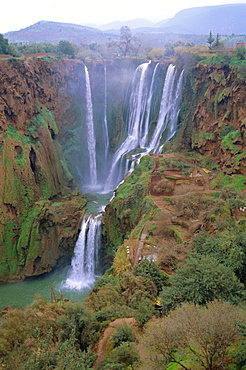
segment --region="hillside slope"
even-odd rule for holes
[[[246,16],[246,4],[229,4],[227,5],[201,7],[186,9],[179,12],[171,19],[167,22],[161,30],[167,32],[181,33],[206,34],[211,30],[215,33],[226,35],[237,34],[245,34],[246,32],[245,22]]]
[[[24,29],[17,31],[9,32],[4,35],[10,42],[26,42],[31,43],[40,42],[59,43],[60,40],[66,40],[70,42],[75,44],[82,43],[88,44],[96,42],[97,43],[102,43],[107,40],[107,36],[101,31],[94,28],[85,26],[67,23],[46,21],[41,21]]]

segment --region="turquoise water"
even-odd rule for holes
[[[59,297],[61,293],[64,299],[66,298],[75,301],[82,301],[84,297],[88,295],[92,287],[88,287],[88,289],[84,289],[80,291],[72,290],[67,290],[62,287],[62,281],[66,279],[68,271],[71,266],[67,266],[67,267],[36,277],[29,278],[21,282],[14,283],[0,286],[0,309],[6,306],[20,306],[24,308],[32,303],[34,299],[40,296],[40,295],[50,301],[50,287],[53,287],[55,295]]]
[[[109,203],[113,196],[113,192],[111,192],[103,194],[97,193],[93,193],[90,189],[90,193],[94,195],[95,195],[96,198],[95,201],[88,201],[87,206],[87,212],[88,214],[93,213],[95,214],[103,212],[106,205]]]
[[[40,276],[29,278],[23,281],[15,283],[0,286],[0,311],[3,307],[10,306],[20,306],[24,308],[32,303],[35,298],[41,296],[48,300],[51,298],[51,291],[50,287],[52,287],[56,296],[62,295],[64,299],[69,299],[75,301],[82,301],[89,293],[93,286],[93,285],[80,291],[67,289],[62,286],[62,282],[66,280],[70,266],[54,270],[53,272],[44,274]],[[87,202],[87,213],[97,213],[101,211],[109,201],[113,193],[107,194],[96,194],[96,200],[92,202]]]

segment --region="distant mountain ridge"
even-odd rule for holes
[[[237,4],[230,4],[213,6],[197,7],[182,10],[176,14],[173,18],[164,20],[155,24],[144,19],[138,18],[134,20],[123,22],[114,22],[95,28],[84,25],[79,25],[68,23],[41,21],[24,29],[17,31],[5,33],[4,36],[11,42],[26,42],[30,43],[39,42],[44,42],[57,43],[61,40],[66,40],[75,44],[83,43],[87,44],[94,43],[104,43],[115,37],[114,35],[119,34],[119,29],[123,26],[127,26],[131,28],[134,33],[157,34],[156,33],[192,35],[208,35],[211,30],[215,34],[228,35],[235,34],[237,35],[246,34],[246,3],[239,3]]]
[[[108,38],[106,34],[99,30],[98,29],[82,25],[68,23],[45,21],[40,21],[26,28],[22,29],[18,31],[14,31],[3,34],[10,42],[26,42],[31,43],[40,42],[59,43],[60,40],[66,40],[70,42],[75,44],[82,43],[88,44],[96,42],[101,43],[105,42]]]
[[[167,32],[182,33],[207,34],[211,29],[216,33],[225,35],[238,34],[246,34],[246,3],[239,3],[237,4],[228,4],[217,6],[195,7],[196,8],[185,9],[177,13],[174,17],[164,24],[163,30]]]

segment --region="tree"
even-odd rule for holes
[[[0,54],[8,54],[8,39],[5,39],[1,33],[0,35]]]
[[[119,346],[124,342],[134,342],[135,340],[135,336],[133,332],[133,328],[129,325],[124,322],[124,323],[116,328],[116,332],[111,337],[113,349]]]
[[[9,54],[14,56],[18,56],[18,53],[13,44],[9,44],[8,41],[8,39],[4,38],[2,34],[0,34],[0,54]]]
[[[212,45],[215,40],[215,39],[212,35],[212,34],[211,30],[210,33],[209,37],[206,42],[209,44],[209,49],[212,49]]]
[[[237,307],[221,301],[215,301],[207,304],[207,306],[196,306],[191,304],[187,304],[177,309],[169,316],[161,319],[147,330],[146,337],[146,344],[145,348],[149,349],[153,368],[161,369],[166,368],[168,364],[175,363],[184,369],[189,370],[193,368],[197,368],[198,363],[204,370],[211,370],[227,368],[228,362],[228,348],[234,344],[237,344],[240,337],[237,324],[238,319],[245,323],[245,313]],[[151,352],[155,351],[155,356],[151,357]]]
[[[241,60],[244,60],[245,59],[246,51],[246,47],[244,45],[240,45],[239,46],[238,45],[236,49],[236,53],[237,57]]]
[[[219,36],[219,34],[217,33],[215,42],[214,43],[213,48],[218,49],[220,49],[224,47],[224,44],[220,41]]]
[[[220,263],[212,257],[206,256],[195,256],[197,257],[190,258],[184,267],[179,269],[174,277],[173,277],[171,286],[164,288],[160,295],[162,303],[162,309],[164,314],[166,314],[173,309],[184,302],[191,302],[200,305],[204,305],[216,299],[223,299],[232,303],[236,303],[241,301],[245,298],[244,286],[238,279],[232,270],[228,267]]]
[[[164,285],[164,278],[161,273],[160,270],[159,266],[154,262],[147,259],[143,259],[138,265],[134,266],[134,270],[133,271],[134,275],[141,276],[145,278],[151,279],[155,284],[157,288],[157,293],[159,293],[162,289]]]
[[[127,26],[122,26],[120,30],[120,38],[118,42],[113,42],[109,43],[109,47],[113,47],[113,48],[117,49],[120,55],[125,56],[132,54],[132,55],[136,55],[140,46],[139,40],[133,36],[129,27]]]
[[[237,228],[229,228],[231,229],[226,229],[213,235],[209,235],[208,233],[204,232],[199,233],[194,239],[193,243],[194,245],[194,252],[204,255],[213,257],[215,259],[219,262],[224,264],[232,269],[237,276],[241,279],[243,279],[245,275],[246,259],[245,257],[246,253],[246,234],[245,230],[241,231]]]
[[[67,55],[73,57],[74,57],[75,51],[75,47],[69,42],[65,40],[60,40],[58,46],[58,52],[60,52],[62,54]]]

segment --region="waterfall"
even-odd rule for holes
[[[126,155],[133,150],[138,147],[141,137],[142,126],[144,121],[144,115],[147,102],[148,94],[148,87],[146,83],[148,69],[150,65],[150,62],[140,65],[136,70],[133,79],[132,85],[132,89],[129,102],[129,116],[127,124],[127,137],[115,153],[112,160],[111,169],[106,182],[104,189],[106,192],[113,189],[117,187],[122,180],[124,176],[127,171],[126,163],[127,163]]]
[[[98,258],[98,251],[100,247],[101,235],[101,214],[99,214],[94,217],[91,216],[93,215],[85,216],[83,220],[80,233],[74,249],[74,256],[71,263],[71,269],[66,280],[63,284],[64,287],[70,289],[75,289],[80,290],[84,288],[92,286],[95,281],[96,269]]]
[[[156,72],[159,65],[159,63],[157,63],[155,67],[151,81],[151,82],[148,99],[147,101],[146,112],[145,124],[143,128],[143,133],[140,143],[141,148],[145,148],[147,143],[149,129],[150,115],[151,105],[153,94],[153,90]]]
[[[91,92],[90,79],[88,70],[86,66],[84,66],[85,71],[86,87],[86,94],[87,114],[86,118],[87,136],[87,145],[89,156],[90,181],[90,185],[95,186],[97,185],[97,176],[96,155],[96,142],[94,129],[93,110]]]
[[[157,124],[148,147],[148,152],[157,152],[159,147],[161,138],[164,131],[166,127],[173,112],[173,108],[174,106],[173,102],[175,94],[174,88],[174,84],[175,76],[176,69],[174,65],[170,64],[167,71],[163,89],[161,102]]]
[[[181,93],[182,84],[183,80],[184,70],[182,70],[182,71],[180,74],[177,85],[176,91],[174,94],[173,102],[173,106],[170,119],[170,122],[168,126],[168,132],[167,136],[166,141],[170,140],[175,134],[177,130],[177,128],[178,116],[180,111],[179,107],[180,103]]]
[[[127,136],[115,153],[113,157],[110,171],[103,190],[107,191],[115,189],[125,176],[126,172],[133,169],[143,155],[159,151],[163,134],[166,129],[166,138],[165,142],[171,138],[175,134],[179,113],[178,106],[183,73],[182,72],[176,85],[176,67],[170,64],[167,70],[163,86],[158,118],[154,131],[151,137],[148,139],[151,121],[150,116],[151,108],[154,98],[154,87],[158,65],[157,63],[153,71],[153,69],[150,62],[144,63],[137,68],[134,75],[132,83],[132,89],[128,105],[129,107],[129,112],[127,124]],[[137,156],[131,154],[137,149],[142,149],[142,154]]]
[[[148,86],[146,86],[146,80],[148,69],[150,62],[149,63],[145,63],[139,66],[136,70],[133,80],[133,84],[132,92],[130,97],[129,106],[130,116],[129,116],[127,132],[128,132],[128,136],[136,138],[139,141],[141,133],[144,120],[145,109],[146,107],[148,95]]]
[[[104,66],[104,131],[103,129],[104,135],[105,155],[105,161],[106,161],[108,156],[109,142],[108,130],[107,115],[107,72],[106,63]]]

